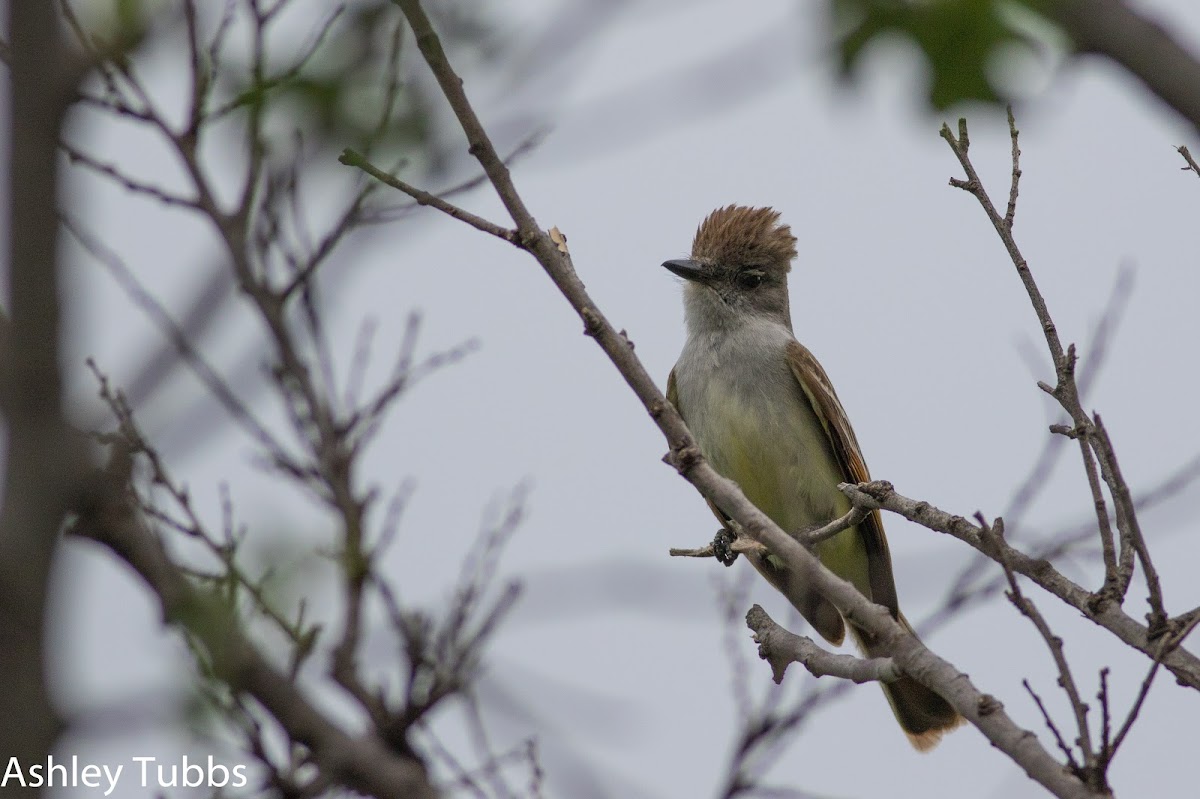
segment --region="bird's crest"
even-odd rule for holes
[[[779,223],[779,212],[769,207],[758,208],[730,205],[714,211],[699,225],[693,243],[691,257],[726,266],[743,265],[770,266],[782,266],[785,272],[790,270],[790,262],[797,255],[796,238],[792,233],[789,225]]]

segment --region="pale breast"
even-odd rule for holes
[[[701,451],[717,471],[737,482],[747,497],[784,529],[792,532],[830,520],[848,510],[848,503],[835,487],[843,478],[819,420],[792,374],[785,357],[785,347],[792,337],[790,331],[778,324],[763,323],[736,330],[691,336],[676,366],[675,373],[680,410],[699,443]]]

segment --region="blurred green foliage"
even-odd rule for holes
[[[416,78],[415,71],[424,67],[415,56],[416,51],[401,15],[389,0],[356,0],[340,6],[340,12],[307,10],[310,21],[310,41],[299,48],[286,46],[282,36],[267,44],[274,68],[265,75],[256,75],[251,62],[235,55],[222,63],[219,74],[225,91],[273,116],[275,125],[287,131],[298,130],[320,149],[340,150],[349,144],[385,155],[385,160],[402,158],[436,168],[434,143],[457,132],[438,128],[439,115],[429,112],[438,103],[444,103],[434,83]],[[443,37],[462,59],[495,59],[502,51],[485,14],[486,4],[441,1],[428,6]]]
[[[997,79],[1006,59],[1019,49],[1037,53],[1047,42],[1029,23],[1032,17],[1028,6],[1011,0],[830,0],[843,75],[851,76],[871,44],[890,38],[911,42],[923,56],[930,74],[928,100],[935,109],[942,110],[964,101],[1000,103],[1010,100],[1003,85]]]
[[[268,139],[285,139],[298,132],[318,158],[350,146],[376,154],[387,162],[402,160],[437,169],[437,142],[458,132],[441,127],[443,116],[430,111],[443,101],[435,84],[417,74],[424,68],[400,12],[390,0],[347,0],[339,3],[299,0],[117,0],[102,2],[68,0],[66,7],[83,48],[143,74],[166,69],[177,70],[183,80],[190,70],[204,92],[200,124],[246,113],[256,115]],[[437,0],[426,5],[444,41],[460,62],[491,62],[506,52],[488,5],[464,0]],[[194,59],[186,39],[193,29],[199,46]]]

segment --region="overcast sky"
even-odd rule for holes
[[[994,195],[1006,194],[1010,149],[1002,116],[993,109],[963,108],[941,117],[923,104],[924,73],[905,47],[874,50],[853,87],[840,85],[827,57],[821,3],[623,2],[590,14],[568,57],[545,64],[543,36],[559,3],[528,0],[506,25],[509,58],[465,84],[503,151],[544,125],[545,141],[513,169],[517,185],[542,227],[560,227],[592,296],[663,383],[684,342],[679,285],[659,263],[687,254],[697,222],[713,208],[730,203],[775,206],[800,240],[790,284],[795,333],[823,362],[851,418],[873,476],[955,514],[1002,514],[1058,421],[1035,382],[1054,378],[1036,320],[1005,252],[973,197],[946,185],[960,170],[937,128],[965,112],[972,119],[972,155]],[[489,504],[525,483],[528,514],[502,559],[502,574],[525,581],[526,595],[492,647],[483,688],[498,749],[538,733],[552,796],[699,797],[711,795],[727,765],[737,722],[730,640],[755,695],[770,683],[745,628],[726,624],[715,585],[735,583],[750,567],[668,559],[668,547],[706,544],[716,527],[700,496],[660,460],[666,448],[657,430],[536,263],[516,249],[427,210],[374,233],[328,274],[335,348],[345,363],[364,317],[379,320],[377,378],[410,310],[423,314],[421,349],[428,354],[476,337],[480,350],[422,382],[401,403],[367,459],[369,477],[389,488],[411,476],[416,487],[387,567],[410,603],[443,603]],[[1114,66],[1088,58],[1056,73],[1017,109],[1025,168],[1015,232],[1065,341],[1086,345],[1124,267],[1133,275],[1120,324],[1085,404],[1101,412],[1131,485],[1148,491],[1200,453],[1195,346],[1200,336],[1196,227],[1200,185],[1173,147],[1197,143],[1195,133]],[[130,572],[86,544],[70,541],[62,565],[57,668],[64,703],[92,713],[87,751],[99,762],[190,751],[186,737],[167,730],[168,700],[187,689],[182,649]],[[861,686],[815,716],[793,739],[768,780],[823,796],[1020,797],[1044,794],[972,729],[958,730],[929,755],[912,752],[876,686]],[[199,395],[196,382],[183,377],[146,417],[211,520],[219,519],[217,485],[227,481],[240,519],[295,554],[321,538],[327,518],[254,468],[249,443],[231,432],[173,448],[172,412]],[[1033,628],[999,597],[928,636],[927,642],[1054,748],[1020,680],[1028,677],[1063,725],[1070,726],[1048,654]],[[172,308],[182,309],[209,266],[202,228],[76,175],[70,184],[86,217]],[[1160,678],[1111,775],[1118,795],[1173,795],[1195,783],[1196,695]],[[100,269],[86,265],[72,296],[74,392],[82,399],[93,391],[78,364],[90,354],[119,381],[129,377],[154,333]],[[915,623],[935,609],[971,553],[964,545],[893,517],[885,517],[902,606]],[[1030,592],[1062,637],[1085,694],[1095,695],[1099,666],[1110,665],[1113,702],[1123,715],[1149,663],[1032,587]],[[1173,614],[1200,604],[1192,489],[1142,518]],[[1077,453],[1069,448],[1015,535],[1037,537],[1086,520],[1091,505]],[[170,161],[116,125],[88,132],[94,151],[154,176],[175,174]],[[214,362],[231,369],[259,329],[246,313],[232,314],[206,348]],[[1142,2],[1200,52],[1200,6],[1188,0]],[[1071,577],[1099,586],[1098,557],[1093,552],[1059,564]],[[459,199],[473,210],[503,222],[499,204],[483,189]],[[752,596],[780,621],[790,618],[783,598],[757,587]],[[155,73],[160,91],[183,88],[179,64]],[[1127,609],[1141,618],[1144,589],[1136,582]],[[391,653],[380,639],[368,649],[385,670]],[[450,742],[461,740],[451,712],[443,725]],[[806,681],[795,665],[786,678],[797,693]],[[333,609],[318,589],[316,613]]]

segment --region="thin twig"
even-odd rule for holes
[[[197,210],[199,206],[195,199],[174,194],[156,185],[137,180],[122,172],[113,164],[102,162],[64,141],[59,145],[72,164],[79,164],[112,181],[131,193],[138,194],[154,199],[165,205]]]
[[[1089,707],[1082,699],[1066,658],[1062,639],[1053,633],[1048,623],[1032,601],[1023,594],[1016,576],[1005,555],[1006,548],[1003,544],[1003,522],[999,518],[990,526],[980,512],[975,518],[980,523],[981,538],[993,551],[992,556],[1003,569],[1009,584],[1008,597],[1013,604],[1034,626],[1043,639],[1052,656],[1059,675],[1058,683],[1066,694],[1075,718],[1077,733],[1076,742],[1083,756],[1082,771],[1077,772],[1082,779],[1090,782],[1091,776],[1096,773],[1097,756],[1092,744],[1087,718]],[[1102,785],[1103,775],[1101,771],[1100,776]]]
[[[1187,163],[1186,167],[1180,168],[1186,171],[1191,170],[1200,177],[1200,164],[1198,164],[1191,154],[1187,146],[1179,146],[1177,150]]]
[[[1174,631],[1160,638],[1161,655],[1156,657],[1140,687],[1139,692],[1122,725],[1106,753],[1106,763],[1111,762],[1139,714],[1161,664],[1164,655],[1180,646],[1185,638],[1200,624],[1200,612],[1195,611],[1173,620]]]
[[[1114,738],[1106,754],[1108,763],[1114,758],[1120,746],[1125,739],[1137,718],[1162,663],[1156,660],[1151,666],[1139,689],[1138,694],[1125,719]]]
[[[269,711],[291,738],[309,747],[321,769],[330,768],[341,783],[369,795],[435,797],[422,765],[410,756],[399,755],[374,735],[348,734],[332,722],[258,650],[221,597],[193,585],[151,532],[133,521],[115,524],[108,514],[79,520],[72,531],[105,545],[137,571],[155,593],[168,620],[183,627],[204,644],[212,658],[216,673],[226,679],[234,690],[248,692]]]
[[[1011,141],[1011,159],[1012,165],[1010,189],[1007,207],[1004,219],[1005,227],[1010,232],[1013,228],[1019,191],[1019,181],[1022,174],[1019,160],[1021,152],[1018,143],[1018,131],[1016,127],[1012,108],[1010,104],[1006,109]]]
[[[519,236],[515,231],[496,225],[437,196],[413,186],[385,172],[372,164],[361,154],[347,147],[338,159],[340,163],[358,168],[375,179],[414,198],[418,204],[432,207],[481,231],[497,237],[517,246],[521,246]]]
[[[163,336],[171,342],[180,357],[231,416],[269,453],[274,464],[292,474],[298,474],[304,470],[286,451],[279,441],[236,395],[228,384],[196,349],[191,340],[154,296],[141,285],[131,270],[117,254],[106,246],[71,217],[65,214],[59,214],[64,228],[107,270],[135,304],[158,326]]]
[[[1097,452],[1102,474],[1113,496],[1116,507],[1118,528],[1126,535],[1141,564],[1148,589],[1148,602],[1151,608],[1150,625],[1152,633],[1162,632],[1168,617],[1163,601],[1160,581],[1139,523],[1131,490],[1121,471],[1110,436],[1098,413],[1093,413],[1094,425],[1089,440]]]
[[[1050,715],[1041,698],[1033,689],[1027,679],[1023,679],[1022,684],[1034,701],[1042,715],[1044,721],[1055,740],[1056,744],[1066,758],[1068,767],[1075,773],[1080,773],[1080,767],[1075,759],[1073,751],[1064,739],[1060,731]]]
[[[722,614],[723,644],[730,665],[731,687],[735,710],[741,722],[745,723],[754,709],[754,701],[751,692],[750,663],[740,642],[744,633],[742,608],[748,603],[750,570],[739,571],[733,579],[723,579],[717,574],[713,578]]]
[[[1134,271],[1129,266],[1122,266],[1118,271],[1099,319],[1090,334],[1086,349],[1090,356],[1083,361],[1077,376],[1080,395],[1086,397],[1093,382],[1097,379],[1106,360],[1109,344],[1122,322],[1133,288]],[[1065,442],[1063,436],[1047,436],[1035,461],[1001,513],[1006,522],[1006,538],[1011,541],[1018,537],[1025,514],[1039,496],[1051,483],[1048,478],[1057,463]],[[973,592],[971,585],[990,565],[991,559],[980,555],[960,572],[947,593],[946,608],[957,607],[969,592]],[[1154,492],[1142,495],[1138,502],[1139,511]],[[1094,536],[1095,524],[1086,530],[1087,536]],[[1128,555],[1132,558],[1133,552],[1129,548]]]
[[[799,537],[802,544],[810,549],[823,542],[832,538],[842,532],[859,524],[868,516],[870,512],[860,507],[852,507],[846,514],[816,529],[802,533]]]
[[[787,743],[794,741],[801,729],[820,708],[845,696],[853,684],[846,681],[839,681],[831,685],[814,687],[799,698],[789,707],[782,707],[782,693],[776,689],[767,692],[762,702],[748,710],[734,745],[729,766],[725,769],[726,779],[724,786],[715,795],[723,799],[759,794],[762,789],[762,778],[768,771],[772,760],[781,756]]]
[[[1107,436],[1083,409],[1074,373],[1076,360],[1074,344],[1064,349],[1044,299],[1012,234],[1011,218],[999,216],[969,157],[966,120],[960,118],[957,140],[947,124],[942,126],[941,133],[958,159],[968,179],[950,178],[950,184],[975,196],[999,235],[1022,281],[1040,323],[1055,366],[1057,381],[1053,387],[1041,382],[1039,386],[1057,400],[1071,417],[1073,427],[1052,426],[1051,430],[1078,439],[1095,506],[1105,565],[1105,584],[1097,596],[1097,601],[1123,600],[1129,584],[1128,576],[1117,568],[1114,542],[1105,500],[1095,473],[1096,461],[1115,505],[1117,527],[1121,535],[1122,547],[1134,549],[1149,579],[1151,612],[1150,628],[1156,635],[1160,632],[1167,618],[1148,549],[1141,532],[1131,494],[1117,467],[1115,455]],[[1014,185],[1019,174],[1018,131],[1010,109],[1008,118],[1012,150]],[[1015,192],[1010,190],[1010,204],[1015,202]],[[1130,562],[1130,557],[1123,553],[1122,563]]]
[[[821,543],[834,537],[840,533],[859,524],[865,519],[869,512],[858,507],[852,507],[846,514],[826,524],[811,530],[799,532],[795,537],[804,546],[810,549]],[[716,556],[712,543],[699,548],[670,548],[669,555],[675,557],[708,558]],[[744,536],[736,536],[729,547],[730,552],[741,553],[762,550],[762,545]]]

